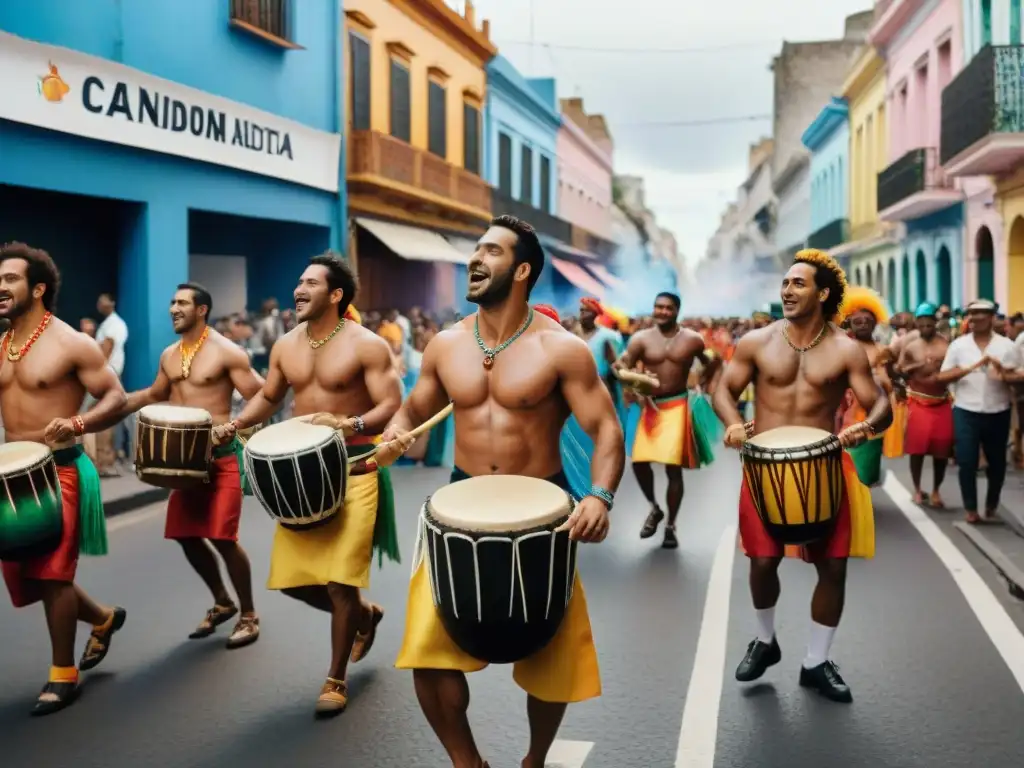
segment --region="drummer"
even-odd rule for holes
[[[222,624],[240,615],[226,644],[229,649],[240,648],[259,639],[259,621],[254,607],[250,561],[238,539],[243,497],[241,471],[241,441],[233,438],[214,448],[209,489],[170,492],[164,537],[179,542],[187,559],[213,595],[213,606],[189,637],[193,640],[208,637]],[[164,349],[153,385],[130,394],[123,414],[134,413],[145,406],[160,403],[203,409],[211,414],[214,425],[229,421],[233,391],[237,390],[246,400],[257,396],[264,382],[252,369],[246,352],[207,324],[213,304],[209,291],[197,283],[182,283],[177,289],[170,303],[171,324],[181,340]],[[231,597],[223,581],[215,552],[221,556],[238,598],[238,605]]]
[[[798,252],[782,283],[783,320],[746,334],[739,342],[714,398],[715,409],[727,426],[726,445],[738,449],[749,436],[783,426],[806,426],[834,432],[836,412],[848,387],[867,412],[867,419],[842,429],[838,439],[847,448],[860,444],[886,429],[891,421],[890,400],[875,381],[864,346],[846,336],[831,321],[837,318],[847,287],[845,273],[830,255],[813,249]],[[770,538],[755,508],[751,492],[744,481],[739,502],[740,543],[750,560],[750,584],[758,629],[735,673],[739,682],[755,681],[782,658],[775,632],[775,608],[781,590],[777,570],[784,556],[801,556],[816,566],[818,579],[811,606],[812,628],[799,679],[801,685],[815,690],[832,701],[852,702],[852,693],[828,655],[844,606],[847,558],[874,556],[874,529],[870,495],[858,481],[851,459],[844,453],[843,466],[845,497],[832,536],[805,548],[785,547]],[[755,383],[756,423],[745,424],[736,408],[736,399],[751,382]]]
[[[477,304],[480,310],[435,337],[425,349],[420,377],[385,436],[408,448],[407,431],[422,423],[451,400],[454,404],[456,457],[451,482],[478,475],[507,474],[547,479],[568,491],[559,448],[560,432],[570,414],[574,415],[594,442],[591,490],[576,507],[568,523],[572,539],[598,543],[608,534],[608,516],[624,465],[623,434],[610,397],[586,343],[526,303],[543,267],[544,255],[534,228],[513,216],[501,216],[493,220],[470,261],[467,300]],[[418,698],[427,718],[455,766],[486,766],[476,746],[467,717],[469,693],[465,673],[481,670],[487,665],[461,651],[448,636],[434,607],[428,575],[421,564],[410,583],[404,640],[395,666],[412,670]],[[555,638],[542,651],[514,665],[513,678],[527,693],[531,742],[523,767],[542,768],[568,704],[600,696],[601,685],[583,586],[577,581],[565,617]]]
[[[236,419],[215,429],[216,439],[229,439],[237,431],[263,422],[277,410],[290,387],[294,393],[294,415],[342,430],[351,456],[369,451],[401,404],[401,385],[387,341],[344,316],[357,292],[357,282],[349,264],[336,254],[328,253],[312,257],[294,292],[298,325],[273,345],[266,383]],[[359,591],[368,587],[374,547],[398,562],[393,499],[389,473],[370,460],[351,466],[344,510],[314,530],[296,531],[277,526],[267,586],[332,615],[330,667],[316,704],[316,713],[324,716],[341,713],[349,702],[346,678],[348,661],[359,662],[369,652],[384,612],[381,607],[363,600]]]
[[[100,431],[115,423],[126,396],[97,342],[53,316],[60,285],[60,274],[50,255],[20,242],[0,246],[0,317],[12,324],[0,343],[0,413],[8,442],[27,441],[50,445],[59,477],[63,509],[63,536],[55,552],[29,560],[2,563],[3,576],[15,608],[43,601],[53,654],[49,677],[32,711],[33,716],[51,714],[68,706],[77,698],[79,673],[94,668],[108,655],[112,637],[125,623],[125,609],[98,605],[75,581],[79,554],[106,555],[107,547],[105,521],[98,473],[76,438]],[[90,626],[91,634],[78,667],[74,659],[76,630],[79,620]],[[86,393],[98,401],[88,413],[79,415]]]
[[[700,333],[681,327],[677,321],[682,303],[676,294],[664,292],[657,295],[654,303],[653,316],[656,325],[632,335],[626,350],[613,366],[620,370],[630,370],[639,362],[646,372],[655,376],[660,383],[651,396],[643,401],[641,421],[636,431],[631,454],[633,470],[642,491],[650,506],[650,511],[640,531],[640,537],[644,539],[654,536],[666,515],[657,502],[652,464],[664,465],[668,484],[666,497],[667,519],[662,548],[677,549],[676,522],[684,495],[683,469],[698,469],[712,460],[699,449],[702,434],[690,411],[688,380],[694,360],[699,360],[702,366],[702,383],[708,383],[718,367],[705,352],[705,342]]]

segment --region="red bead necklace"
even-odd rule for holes
[[[53,316],[51,312],[47,311],[34,331],[25,344],[16,351],[12,349],[13,330],[6,331],[3,336],[2,347],[6,348],[6,356],[9,361],[14,362],[19,362],[28,352],[44,331],[48,326]]]

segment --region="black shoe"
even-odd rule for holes
[[[41,695],[49,695],[55,697],[51,699],[38,700],[30,712],[31,716],[38,717],[56,713],[71,705],[78,697],[80,690],[77,682],[48,682],[42,690]]]
[[[640,539],[646,539],[655,535],[664,517],[664,513],[659,508],[655,506],[651,510],[645,521],[640,533]]]
[[[852,703],[853,699],[851,690],[840,674],[837,665],[831,661],[827,661],[811,669],[801,667],[799,680],[799,684],[803,687],[813,689],[826,698],[832,701],[842,703]]]
[[[773,637],[772,643],[768,644],[756,639],[750,642],[745,656],[736,669],[735,678],[741,682],[751,682],[758,679],[764,675],[768,668],[777,664],[781,661],[781,650],[776,638]]]
[[[662,548],[669,549],[678,549],[679,544],[674,527],[666,527],[664,533],[664,539],[662,544]]]

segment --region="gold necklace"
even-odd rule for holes
[[[825,322],[818,334],[806,347],[799,347],[792,342],[788,333],[789,321],[786,321],[786,323],[782,328],[782,334],[785,340],[790,347],[799,354],[803,354],[817,346],[825,338],[826,332],[829,326],[829,322]]]
[[[321,348],[326,344],[336,335],[342,330],[346,322],[345,318],[341,318],[335,327],[326,337],[321,340],[314,340],[310,334],[308,321],[306,325],[306,336],[310,347],[315,350]]]
[[[207,326],[195,344],[187,347],[182,339],[179,343],[181,371],[182,379],[187,379],[190,374],[193,359],[208,337],[211,329]]]
[[[39,324],[30,336],[26,343],[18,349],[15,349],[13,328],[4,333],[3,337],[7,344],[6,355],[8,360],[12,362],[19,362],[28,352],[48,326],[52,318],[52,313],[47,311],[44,315]]]

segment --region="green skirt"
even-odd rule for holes
[[[848,452],[853,459],[857,474],[862,484],[870,487],[879,483],[881,478],[881,461],[883,453],[883,436],[879,436],[848,450]]]
[[[100,477],[92,461],[85,452],[83,446],[77,445],[55,451],[53,453],[55,463],[60,466],[75,466],[78,478],[79,552],[88,556],[103,556],[108,554],[108,540],[103,503]]]

